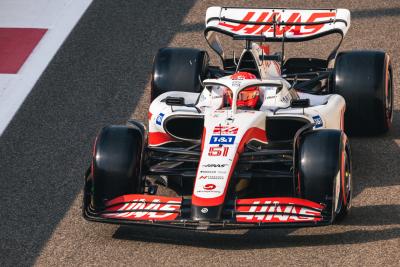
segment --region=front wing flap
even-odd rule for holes
[[[221,220],[215,221],[199,221],[191,219],[191,200],[178,197],[170,197],[150,195],[131,194],[118,197],[107,202],[105,209],[100,212],[96,212],[91,209],[90,205],[85,204],[83,210],[84,216],[87,220],[118,224],[134,224],[160,226],[178,228],[183,228],[197,230],[209,230],[251,228],[290,227],[320,226],[332,223],[332,215],[325,211],[325,206],[305,199],[286,197],[262,198],[240,199],[225,204]]]

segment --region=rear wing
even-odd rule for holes
[[[304,41],[317,38],[332,33],[339,33],[344,37],[350,26],[350,11],[346,9],[300,9],[278,8],[261,8],[263,9],[251,8],[221,7],[208,7],[206,15],[206,24],[205,35],[208,41],[208,32],[219,32],[233,37],[238,36],[263,36],[265,41],[293,41]]]

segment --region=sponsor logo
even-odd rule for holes
[[[157,125],[161,125],[162,123],[163,117],[166,115],[163,113],[159,113],[159,114],[156,119],[156,123]]]
[[[323,126],[323,122],[321,117],[318,115],[316,116],[314,116],[312,117],[315,123],[315,128],[319,128]]]
[[[203,176],[203,175],[199,177],[199,179],[203,179],[218,180],[223,180],[224,178],[224,176],[217,176],[213,175]]]
[[[321,211],[316,210],[305,207],[298,207],[293,204],[280,204],[279,201],[265,201],[261,205],[261,201],[254,201],[251,206],[239,206],[238,211],[241,212],[252,213],[256,214],[237,214],[236,218],[238,222],[292,222],[315,221],[321,221]]]
[[[221,168],[223,168],[227,166],[229,164],[204,164],[201,166],[206,167]]]
[[[208,190],[212,190],[216,188],[216,185],[214,184],[207,184],[203,186],[203,189]]]
[[[232,86],[239,87],[241,85],[241,81],[233,81],[232,84]],[[241,80],[243,80],[242,78]]]
[[[215,135],[211,136],[210,144],[226,145],[233,144],[235,140],[235,136],[221,135]]]
[[[224,179],[224,176],[209,176],[206,178],[213,180],[220,180]]]
[[[200,170],[200,173],[209,174],[214,174],[217,172],[215,171],[210,171],[206,170],[208,171],[202,170]]]
[[[208,208],[202,208],[201,211],[203,214],[208,213]]]
[[[209,150],[208,155],[211,156],[221,156],[226,157],[229,151],[229,147],[222,147],[216,146],[218,147],[210,147]]]
[[[238,127],[228,126],[216,126],[213,131],[214,134],[222,134],[220,135],[227,134],[237,134],[238,130]]]
[[[289,99],[291,99],[289,94],[286,95],[281,98],[281,100],[282,102],[287,103],[291,100]]]
[[[314,34],[321,30],[325,25],[323,24],[308,25],[304,26],[296,25],[280,27],[272,27],[269,25],[237,24],[238,23],[219,22],[219,26],[230,28],[231,31],[236,32],[240,32],[240,34],[252,35],[252,34],[256,35],[261,34],[266,32],[273,33],[278,37],[282,36],[284,33],[292,35],[297,36],[309,35]],[[315,12],[305,19],[304,20],[304,15],[300,14],[300,12],[293,12],[290,16],[285,22],[290,23],[297,23],[301,22],[314,23],[322,20],[323,21],[335,18],[335,12]],[[245,21],[272,22],[275,20],[279,22],[282,20],[282,12],[258,12],[250,11],[240,20]]]
[[[174,213],[170,211],[179,211],[181,203],[173,200],[161,203],[161,199],[155,199],[150,202],[145,199],[133,199],[130,203],[126,203],[117,209],[118,213],[105,213],[104,216],[109,217],[125,219],[146,220],[151,220],[155,219],[162,220],[172,220],[176,218],[178,213]],[[120,212],[125,211],[127,212]]]

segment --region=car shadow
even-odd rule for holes
[[[195,231],[176,229],[166,229],[154,227],[138,226],[120,226],[112,237],[116,239],[146,242],[152,243],[152,242],[176,245],[233,250],[242,250],[266,248],[293,247],[346,244],[352,244],[394,239],[400,237],[400,227],[399,223],[400,205],[381,205],[376,206],[355,207],[349,217],[342,221],[340,225],[336,225],[304,229],[300,229],[298,234],[296,229],[257,229],[234,231],[201,232]],[[365,226],[378,226],[387,225],[382,229],[365,229],[365,227],[353,227],[358,225]],[[389,225],[397,225],[392,227]]]
[[[394,111],[394,117],[392,127],[388,133],[386,134],[374,137],[349,137],[352,152],[354,197],[356,196],[368,188],[400,185],[400,163],[399,159],[400,149],[400,111]],[[395,140],[399,140],[397,144]]]
[[[400,205],[373,205],[371,206],[353,207],[350,213],[340,224],[342,225],[365,226],[374,226],[395,225],[400,226]]]
[[[352,19],[358,19],[367,18],[380,17],[395,16],[399,16],[400,14],[400,7],[393,7],[391,8],[365,9],[353,10],[351,11],[351,15]]]

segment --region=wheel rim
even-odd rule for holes
[[[345,156],[344,165],[345,163],[344,170],[344,191],[345,193],[343,197],[346,198],[344,203],[346,203],[346,205],[344,208],[348,210],[351,206],[352,196],[352,174],[350,158],[348,155],[347,148],[345,152]]]
[[[389,127],[392,121],[393,107],[393,101],[392,74],[391,68],[389,68],[388,71],[389,71],[387,84],[387,88],[385,100],[385,111],[387,127],[388,125]]]

